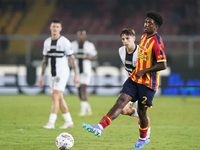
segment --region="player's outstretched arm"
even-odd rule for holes
[[[44,78],[43,80],[45,72],[48,62],[48,58],[44,56],[43,58],[42,67],[42,72],[40,78],[38,82],[39,86],[41,87],[44,85],[42,85]]]
[[[75,60],[75,56],[73,54],[69,56],[69,59],[71,66],[75,73],[74,80],[74,84],[75,84],[79,83],[79,79],[78,70],[78,66]]]

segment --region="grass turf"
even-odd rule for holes
[[[47,95],[42,95],[30,96],[21,94],[19,95],[0,95],[0,149],[15,150],[56,150],[55,139],[60,132],[68,132],[73,135],[75,142],[72,150],[124,150],[131,149],[138,139],[139,135],[138,127],[136,118],[121,115],[108,126],[103,132],[102,136],[98,138],[84,130],[81,126],[83,122],[90,124],[97,124],[102,117],[106,114],[116,101],[117,96],[103,96],[89,95],[89,101],[92,107],[93,115],[89,116],[79,117],[78,114],[80,107],[80,102],[77,95],[69,95],[65,96],[75,127],[71,129],[59,129],[59,126],[63,125],[64,121],[60,111],[59,111],[57,120],[55,125],[56,129],[52,130],[46,130],[41,127],[46,124],[51,110],[51,97]],[[161,96],[159,97],[155,97],[153,103],[154,104],[153,108],[148,110],[148,115],[151,120],[151,142],[142,149],[146,150],[187,150],[200,149],[199,135],[200,135],[199,119],[200,107],[200,97],[167,97]]]

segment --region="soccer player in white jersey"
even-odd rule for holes
[[[92,65],[91,62],[93,60],[97,60],[97,51],[93,43],[92,43],[87,40],[86,41],[87,35],[87,34],[85,30],[82,30],[77,32],[77,36],[78,40],[72,41],[72,48],[74,49],[75,53],[75,58],[77,59],[77,63],[79,68],[79,75],[80,79],[78,84],[76,86],[78,89],[78,94],[81,101],[81,108],[79,114],[79,116],[91,115],[92,113],[90,105],[87,100],[88,98],[87,90],[87,86],[90,84],[91,76]]]
[[[43,53],[43,58],[42,71],[41,76],[38,82],[39,86],[42,87],[43,80],[45,72],[47,65],[49,66],[50,74],[50,87],[52,94],[51,93],[52,99],[52,108],[48,123],[44,126],[43,127],[43,128],[48,129],[54,129],[55,127],[55,122],[57,118],[57,114],[60,107],[64,119],[65,121],[64,125],[59,128],[63,128],[62,129],[68,128],[72,128],[73,126],[73,122],[67,105],[65,101],[63,96],[63,92],[65,89],[68,79],[70,72],[68,64],[68,59],[69,57],[69,61],[74,65],[72,65],[75,72],[74,80],[74,84],[77,84],[79,81],[78,68],[75,60],[74,53],[73,49],[72,49],[70,41],[65,37],[61,35],[62,26],[61,21],[57,20],[53,20],[50,25],[51,37],[47,38],[44,42]]]
[[[119,55],[124,66],[126,71],[126,77],[125,81],[134,70],[136,66],[136,63],[138,51],[138,47],[139,47],[135,42],[136,37],[135,36],[135,31],[132,29],[128,28],[124,28],[121,32],[120,35],[122,42],[124,46],[120,47],[119,50]],[[139,118],[138,117],[137,109],[138,101],[135,102],[135,106],[136,108],[133,107],[133,103],[131,100],[122,110],[121,114],[135,117]],[[148,123],[149,128],[148,129],[147,136],[149,139],[150,141],[150,119],[148,118],[149,122],[148,120],[149,125]],[[138,118],[138,122],[139,124],[139,120]]]

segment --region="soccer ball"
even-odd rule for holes
[[[74,143],[74,139],[72,135],[66,132],[62,132],[64,133],[59,134],[56,139],[56,146],[61,150],[67,150],[71,149]]]

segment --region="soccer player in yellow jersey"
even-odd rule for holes
[[[125,105],[131,100],[138,100],[138,113],[140,122],[140,126],[139,130],[140,132],[140,136],[138,141],[131,149],[140,149],[144,147],[149,142],[146,136],[147,134],[148,126],[147,109],[152,107],[152,103],[154,95],[159,85],[159,80],[160,70],[164,70],[167,67],[165,51],[164,50],[164,45],[161,37],[158,35],[157,30],[163,23],[163,18],[159,13],[150,11],[146,13],[146,18],[144,22],[144,35],[142,35],[141,40],[139,44],[138,55],[136,63],[136,67],[130,76],[125,82],[118,98],[115,104],[110,110],[100,121],[98,125],[90,125],[83,123],[82,125],[84,128],[86,130],[93,133],[94,135],[99,137],[102,133],[105,128],[111,123],[111,121],[118,117]]]

